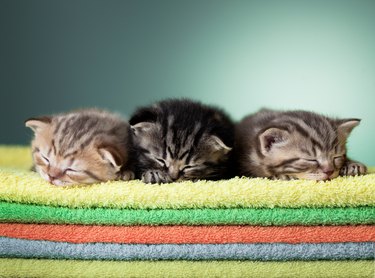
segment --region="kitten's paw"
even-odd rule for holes
[[[147,171],[142,174],[142,181],[145,183],[159,183],[157,184],[163,183],[167,183],[172,181],[168,174],[164,173],[163,171],[155,170],[151,170]]]
[[[276,176],[271,176],[270,179],[273,180],[294,180],[294,178],[292,176],[288,175],[274,175]]]
[[[359,162],[353,161],[346,161],[346,162],[342,168],[340,170],[340,176],[350,176],[361,175],[366,174],[367,170],[367,167],[363,164]]]
[[[120,178],[121,180],[126,181],[132,180],[135,179],[135,175],[133,171],[130,170],[126,170],[122,172]]]

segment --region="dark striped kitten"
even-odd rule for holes
[[[346,140],[353,128],[361,122],[357,119],[333,119],[315,113],[303,111],[293,111],[283,112],[264,109],[243,119],[236,127],[235,146],[240,174],[252,177],[265,177],[285,179],[300,179],[323,180],[331,179],[340,175],[360,175],[366,173],[366,165],[346,159]]]
[[[188,100],[166,100],[151,106],[138,109],[130,119],[130,123],[134,134],[133,138],[137,154],[137,165],[136,176],[146,183],[165,183],[178,180],[219,179],[230,176],[229,166],[234,137],[234,125],[227,115],[219,109]]]
[[[80,183],[93,183],[119,179],[128,180],[134,178],[134,174],[129,167],[131,143],[130,129],[130,125],[125,121],[116,115],[107,112],[94,109],[89,109],[63,114],[29,119],[25,122],[26,126],[31,128],[36,136],[32,142],[32,151],[35,170],[46,180],[55,185],[62,186]]]

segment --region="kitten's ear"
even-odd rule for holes
[[[339,134],[339,136],[341,136],[346,139],[354,128],[359,125],[359,124],[361,120],[359,119],[346,119],[342,120],[339,120],[337,130]]]
[[[52,121],[52,117],[46,116],[41,116],[43,117],[34,118],[30,118],[25,121],[25,126],[31,128],[34,132],[35,133],[41,130],[50,125]]]
[[[266,155],[270,152],[272,148],[280,146],[286,143],[289,139],[290,135],[288,131],[283,129],[275,128],[269,128],[263,132],[259,135],[260,149],[261,153],[265,155]]]
[[[157,118],[157,108],[153,107],[149,107],[145,108],[142,108],[138,109],[135,113],[130,119],[129,121],[130,125],[135,125],[139,123],[146,122],[156,122]]]
[[[214,135],[211,135],[208,140],[208,144],[213,152],[223,152],[225,155],[233,149],[225,145],[225,143],[218,137]]]
[[[131,128],[133,132],[136,136],[138,136],[145,133],[149,132],[154,126],[155,128],[155,123],[147,122],[142,122],[131,126]]]
[[[107,161],[111,163],[113,167],[114,167],[118,170],[120,169],[123,163],[123,160],[121,155],[120,152],[113,147],[101,147],[103,148],[99,148],[98,151],[102,158]]]

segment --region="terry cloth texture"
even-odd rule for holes
[[[17,259],[0,259],[0,277],[48,277],[65,278],[78,277],[82,278],[103,277],[113,278],[122,277],[179,278],[191,278],[195,277],[199,278],[203,277],[207,278],[216,277],[246,277],[269,278],[284,277],[297,278],[301,277],[320,278],[374,278],[374,266],[372,261],[298,261],[276,262],[242,261],[93,261],[71,260]]]
[[[347,260],[374,259],[374,243],[370,242],[364,243],[331,243],[309,244],[308,243],[296,244],[275,243],[271,244],[264,243],[252,244],[126,244],[104,243],[95,243],[77,244],[61,242],[44,241],[17,239],[5,237],[0,237],[0,257],[40,258],[55,259],[74,259],[97,260],[259,260],[264,261],[275,260],[279,261],[292,260]]]
[[[33,240],[41,240],[76,243],[91,243],[100,242],[104,243],[145,244],[193,244],[191,243],[212,244],[243,243],[328,243],[351,242],[366,242],[375,241],[375,226],[296,226],[276,227],[272,226],[268,227],[252,226],[121,226],[99,226],[32,224],[0,223],[0,236]]]
[[[0,147],[0,223],[0,258],[0,276],[67,277],[254,277],[374,277],[375,174],[357,177],[342,177],[326,182],[302,181],[273,181],[265,179],[237,178],[219,181],[186,182],[158,185],[147,185],[137,180],[128,182],[121,181],[63,188],[52,186],[30,171],[31,157],[29,148]]]
[[[0,202],[0,222],[7,222],[65,224],[76,224],[123,225],[223,225],[260,225],[264,226],[277,225],[336,225],[375,224],[375,207],[335,208],[305,208],[295,209],[291,208],[257,209],[187,209],[175,210],[171,209],[149,210],[115,209],[95,208],[97,209],[73,209],[61,207],[57,207],[30,205]]]
[[[64,187],[59,187],[52,185],[45,181],[36,173],[25,171],[0,168],[0,201],[6,201],[70,207],[74,208],[93,207],[128,208],[138,209],[191,208],[229,208],[246,207],[250,208],[297,207],[332,207],[355,206],[375,206],[375,174],[356,177],[339,177],[331,181],[321,182],[303,180],[287,181],[270,180],[261,178],[233,178],[229,180],[213,181],[200,181],[194,182],[188,181],[161,185],[155,184],[145,184],[138,180],[134,180],[129,182],[115,181],[86,186]]]

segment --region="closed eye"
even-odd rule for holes
[[[65,169],[64,173],[69,175],[71,173],[75,173],[80,172],[76,170],[71,168],[66,168],[68,169]]]
[[[71,168],[67,168],[65,171],[77,172],[78,171]]]
[[[167,167],[166,162],[162,159],[156,158],[155,158],[157,162],[158,160],[159,165],[160,164],[162,165],[160,166]]]
[[[48,164],[49,164],[49,159],[45,156],[42,154],[41,155],[42,159]]]
[[[306,161],[310,163],[319,164],[319,162],[317,160],[313,159],[303,159]]]
[[[182,171],[196,167],[192,165],[187,165],[181,168],[183,169],[179,170]]]

